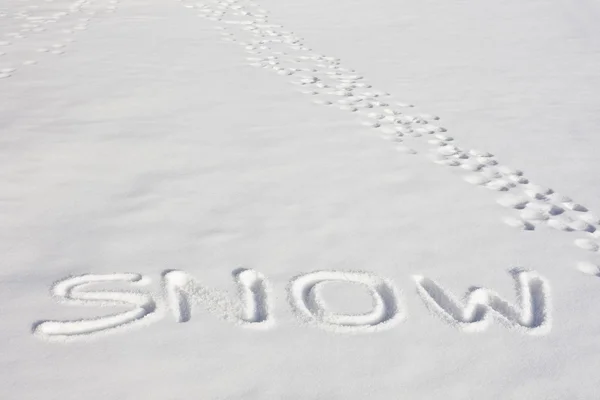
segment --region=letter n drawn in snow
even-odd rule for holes
[[[537,335],[549,333],[551,327],[551,312],[550,291],[548,282],[534,271],[513,270],[509,272],[515,281],[518,306],[513,305],[499,296],[496,292],[483,288],[476,288],[468,291],[462,302],[431,279],[421,276],[414,276],[418,293],[428,309],[448,323],[464,331],[471,332],[484,331],[491,323],[493,317],[508,327],[529,334]]]
[[[237,288],[237,299],[232,299],[229,294],[203,286],[184,271],[168,271],[163,274],[163,285],[168,306],[178,323],[186,322],[191,319],[193,307],[202,305],[206,310],[220,318],[229,321],[248,327],[262,328],[269,327],[273,324],[269,299],[270,286],[264,276],[259,272],[249,269],[235,270],[233,275]]]

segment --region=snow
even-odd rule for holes
[[[600,182],[598,157],[600,34],[600,3],[587,0],[484,3],[473,0],[404,2],[322,1],[175,0],[7,0],[0,5],[0,296],[0,399],[400,399],[595,399],[599,380],[596,372],[600,261]]]

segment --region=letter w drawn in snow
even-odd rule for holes
[[[417,286],[417,291],[427,307],[445,321],[464,331],[472,332],[485,330],[491,323],[492,316],[509,328],[518,330],[531,334],[545,334],[549,332],[551,327],[551,308],[548,282],[535,272],[530,271],[512,270],[511,273],[516,285],[517,298],[520,303],[518,307],[511,304],[492,291],[484,288],[476,288],[468,291],[463,303],[428,277],[414,276]]]

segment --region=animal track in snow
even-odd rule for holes
[[[207,0],[201,3],[180,0],[186,8],[194,10],[199,16],[215,23],[215,28],[220,32],[223,41],[239,45],[248,55],[247,60],[248,65],[268,70],[287,78],[317,105],[333,108],[357,117],[359,123],[371,129],[379,130],[383,138],[396,142],[396,149],[403,154],[430,153],[429,158],[436,164],[465,170],[464,180],[471,184],[499,192],[498,203],[513,213],[504,219],[505,223],[516,228],[532,231],[545,226],[576,236],[573,240],[576,246],[598,253],[600,246],[600,222],[597,217],[589,213],[588,208],[547,188],[532,183],[522,172],[503,165],[489,152],[463,148],[452,138],[443,134],[447,130],[438,125],[439,116],[425,113],[413,114],[409,111],[414,105],[398,101],[389,93],[373,88],[363,76],[352,69],[344,66],[340,59],[317,53],[305,44],[302,38],[278,24],[271,23],[269,13],[254,2],[243,0]]]
[[[0,68],[10,68],[14,71],[7,73],[0,73],[1,78],[7,78],[16,74],[21,67],[33,66],[46,57],[60,56],[66,52],[68,45],[75,40],[71,37],[76,33],[87,29],[92,16],[96,15],[97,11],[113,12],[118,5],[118,0],[77,0],[72,2],[64,1],[46,5],[26,6],[11,15],[5,15],[0,24]]]
[[[578,263],[578,269],[582,272],[586,274],[596,276],[600,276],[600,267],[596,264],[589,262],[586,261]]]

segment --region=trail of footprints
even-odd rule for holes
[[[201,17],[214,22],[224,41],[238,44],[247,54],[246,60],[251,66],[268,70],[285,77],[316,104],[337,109],[355,115],[362,125],[377,130],[385,139],[395,142],[397,151],[407,154],[427,153],[429,158],[438,165],[465,169],[464,180],[474,185],[500,192],[497,201],[500,206],[515,211],[503,221],[516,229],[534,230],[544,226],[572,234],[574,245],[584,250],[597,259],[600,248],[600,218],[588,211],[587,207],[549,188],[532,183],[520,170],[502,165],[490,152],[462,149],[438,122],[439,117],[429,114],[411,114],[412,105],[396,101],[391,94],[374,88],[355,70],[343,66],[340,59],[317,53],[306,45],[302,38],[282,26],[269,21],[268,12],[251,0],[206,0],[200,3],[189,0],[180,0],[186,8],[192,9]],[[600,276],[600,267],[594,258],[578,263],[579,270],[590,275]]]
[[[73,36],[78,32],[86,30],[92,18],[100,12],[111,13],[116,11],[120,0],[77,0],[73,2],[66,3],[54,0],[36,1],[23,0],[17,2],[19,6],[10,8],[14,11],[0,9],[0,79],[10,78],[22,68],[37,64],[46,54],[57,56],[64,54],[69,45],[75,41]]]

